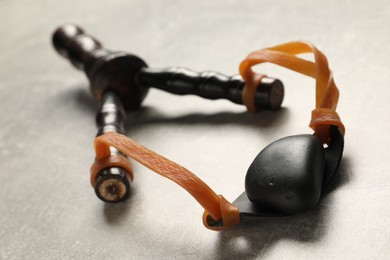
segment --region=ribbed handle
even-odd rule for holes
[[[77,68],[83,70],[91,63],[96,59],[95,55],[96,51],[102,49],[101,43],[96,39],[89,35],[85,34],[84,30],[78,26],[73,24],[66,24],[59,27],[54,33],[52,38],[52,42],[55,48],[60,55],[66,58]]]

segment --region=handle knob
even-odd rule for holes
[[[59,27],[54,33],[52,39],[53,44],[58,53],[69,60],[77,68],[84,71],[89,79],[92,93],[97,101],[101,100],[105,91],[110,90],[118,94],[124,106],[127,111],[133,110],[138,108],[142,102],[148,91],[148,87],[139,85],[136,80],[136,76],[141,69],[147,66],[145,62],[136,56],[122,52],[115,52],[104,49],[99,41],[93,37],[86,34],[83,29],[73,24],[66,24]]]
[[[55,48],[60,55],[70,60],[71,63],[77,68],[81,70],[85,70],[87,66],[94,62],[96,58],[95,54],[97,50],[101,50],[103,48],[100,42],[96,39],[91,36],[87,35],[81,28],[73,24],[66,24],[59,27],[54,33],[52,38],[52,42]]]

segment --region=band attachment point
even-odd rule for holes
[[[218,231],[234,226],[240,223],[240,213],[238,207],[228,201],[221,195],[219,195],[220,201],[221,219],[217,220],[213,219],[210,215],[205,209],[205,211],[203,215],[203,223],[205,227],[211,230]]]

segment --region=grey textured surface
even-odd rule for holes
[[[53,1],[1,0],[0,5],[0,141],[0,259],[7,259],[229,259],[259,258],[276,259],[385,259],[390,257],[390,231],[389,118],[390,49],[389,45],[390,1],[240,1],[106,1]],[[327,54],[341,93],[339,112],[347,128],[345,152],[339,173],[329,193],[314,210],[294,217],[256,220],[225,232],[217,233],[205,229],[201,222],[202,209],[193,199],[177,186],[136,164],[134,189],[130,201],[117,205],[105,205],[96,198],[89,184],[88,170],[93,158],[92,140],[95,133],[94,114],[96,105],[90,96],[86,79],[55,53],[50,42],[51,32],[63,22],[77,22],[111,49],[128,51],[141,55],[152,67],[184,66],[197,70],[214,70],[229,74],[236,73],[239,62],[251,51],[291,40],[304,39],[312,41]],[[292,134],[312,133],[307,126],[314,103],[314,80],[266,64],[260,68],[270,75],[282,78],[286,88],[286,98],[281,111],[248,115],[243,107],[224,101],[207,101],[193,96],[179,97],[151,89],[141,110],[128,115],[128,134],[144,145],[183,165],[197,174],[217,192],[232,200],[242,192],[245,173],[252,160],[262,148],[273,140]]]

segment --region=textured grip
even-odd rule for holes
[[[124,125],[126,120],[126,114],[122,103],[120,99],[114,92],[110,91],[106,91],[103,95],[98,108],[96,116],[96,123],[98,130],[97,136],[101,135],[108,132],[115,132],[125,134],[125,129]]]
[[[178,95],[184,95],[193,94],[208,99],[226,99],[238,104],[243,104],[242,94],[245,83],[240,75],[228,76],[215,72],[210,71],[200,72],[196,72],[185,68],[175,67],[171,68],[163,69],[144,68],[140,71],[138,80],[142,85],[157,88]],[[255,97],[255,103],[258,109],[276,109],[280,108],[284,95],[284,88],[281,80],[265,77],[261,81],[260,86],[257,90]]]
[[[52,42],[55,48],[60,55],[70,60],[70,61],[77,69],[83,70],[95,60],[95,55],[96,51],[102,49],[102,46],[100,42],[91,36],[85,34],[83,30],[79,27],[73,24],[66,24],[59,27],[54,33],[52,38]]]
[[[106,202],[119,202],[125,200],[129,197],[131,186],[132,173],[124,168],[116,166],[111,166],[103,169],[97,173],[94,183],[95,194],[102,200]],[[125,134],[124,123],[125,125],[126,115],[122,103],[117,95],[111,91],[106,91],[103,95],[98,108],[96,118],[96,122],[98,129],[97,137],[105,133],[110,132]],[[110,148],[111,156],[116,157],[127,157],[114,148]]]

